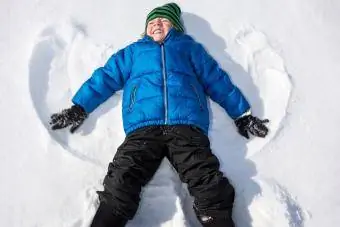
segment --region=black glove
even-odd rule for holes
[[[71,132],[72,133],[81,126],[83,122],[87,117],[88,116],[84,109],[81,106],[77,105],[73,105],[71,108],[65,109],[58,113],[51,115],[51,119],[50,124],[52,126],[52,130],[55,130],[67,127],[67,126],[71,125],[70,133]]]
[[[248,132],[255,136],[261,137],[265,137],[268,133],[268,128],[264,125],[270,121],[268,119],[262,120],[261,120],[258,118],[251,115],[247,115],[235,120],[235,123],[238,129],[238,132],[243,136],[248,139],[249,139],[249,135]]]

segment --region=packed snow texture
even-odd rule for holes
[[[337,132],[339,108],[335,103],[340,94],[337,84],[340,68],[336,60],[340,57],[339,3],[335,1],[307,0],[296,1],[292,0],[237,0],[216,1],[215,5],[206,1],[183,0],[176,2],[182,7],[184,23],[188,33],[204,45],[213,56],[230,75],[233,81],[243,92],[251,104],[253,115],[270,120],[270,133],[265,139],[255,138],[246,140],[238,134],[233,123],[222,108],[210,100],[211,127],[209,133],[213,151],[221,161],[221,169],[236,188],[234,218],[237,227],[333,227],[339,222],[340,202],[338,194],[340,184],[337,178],[340,155],[337,151],[339,138]],[[84,227],[89,225],[98,205],[96,191],[103,189],[101,184],[109,162],[124,139],[121,111],[121,90],[92,113],[76,134],[70,134],[68,130],[51,131],[48,123],[50,115],[70,106],[72,97],[80,86],[91,74],[95,68],[103,65],[112,53],[141,37],[147,12],[167,1],[132,1],[104,0],[100,2],[92,0],[37,0],[29,3],[18,0],[0,2],[0,74],[2,83],[0,91],[1,123],[3,129],[1,134],[0,177],[2,184],[0,188],[0,225],[18,227]],[[167,160],[165,159],[153,179],[143,190],[141,203],[137,215],[128,223],[128,227],[199,227],[192,209],[192,198]]]

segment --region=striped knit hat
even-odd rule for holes
[[[168,19],[173,25],[175,29],[181,32],[184,32],[184,27],[181,21],[181,10],[179,6],[175,3],[169,3],[162,6],[156,8],[151,11],[147,16],[146,23],[146,27],[148,23],[148,22],[154,19],[159,17]]]

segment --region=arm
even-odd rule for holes
[[[122,89],[129,76],[131,68],[132,62],[132,51],[130,45],[111,56],[105,65],[95,70],[92,75],[80,88],[75,95],[72,100],[73,103],[82,107],[87,113],[91,113],[95,109],[104,102],[118,90]]]
[[[196,43],[193,48],[192,55],[191,59],[194,66],[195,71],[207,95],[209,95],[212,100],[218,103],[221,107],[225,109],[229,116],[234,120],[240,117],[250,113],[250,106],[248,102],[241,92],[231,81],[228,74],[224,70],[220,68],[218,64],[212,57],[204,48],[201,44]]]
[[[234,120],[240,134],[246,138],[249,138],[248,132],[259,137],[264,137],[268,134],[268,129],[264,124],[270,122],[266,119],[262,120],[251,115],[250,105],[239,89],[232,83],[227,73],[219,67],[218,63],[208,54],[201,44],[197,44],[193,49],[192,61],[197,75],[203,86],[205,91],[211,98],[214,101],[224,108],[231,118]]]
[[[50,122],[52,130],[60,129],[71,126],[70,132],[72,133],[80,127],[91,112],[118,90],[122,89],[129,76],[132,63],[132,55],[131,48],[130,46],[117,52],[116,54],[112,55],[105,65],[95,70],[90,79],[89,79],[82,85],[73,98],[72,101],[74,105],[70,107],[52,115]]]

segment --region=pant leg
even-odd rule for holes
[[[194,197],[194,206],[197,216],[201,218],[200,222],[205,226],[217,227],[221,226],[228,227],[234,226],[231,218],[233,205],[235,194],[234,189],[227,179],[219,169],[220,165],[218,159],[211,151],[209,138],[198,128],[191,126],[179,125],[181,126],[175,126],[169,134],[174,139],[169,139],[168,146],[168,152],[167,156],[174,167],[177,170],[182,181],[188,184],[189,193]],[[210,221],[214,218],[214,222]]]
[[[112,207],[104,203],[100,203],[99,207],[98,208],[90,226],[91,227],[125,227],[125,226],[128,221],[126,218],[119,215],[113,213],[112,211]]]
[[[98,192],[100,202],[107,204],[111,207],[114,213],[125,217],[128,219],[132,219],[138,208],[140,200],[140,194],[142,187],[146,185],[151,179],[158,168],[164,156],[164,146],[159,142],[160,130],[152,126],[140,129],[128,135],[124,142],[119,148],[113,160],[109,165],[107,174],[104,180],[104,191]]]

